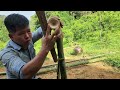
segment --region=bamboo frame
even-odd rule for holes
[[[66,69],[65,66],[65,62],[63,48],[63,39],[61,38],[56,41],[57,43],[58,57],[58,64],[57,75],[57,79],[61,79],[59,78],[63,79],[67,79]],[[47,25],[47,21],[45,16],[45,12],[43,11],[36,11],[36,13],[38,17],[40,23],[43,30],[44,36],[46,33]],[[54,62],[57,62],[57,56],[55,50],[55,49],[54,47],[51,51],[51,52]]]
[[[38,17],[39,21],[43,31],[43,34],[46,35],[47,25],[47,21],[45,16],[45,12],[43,11],[36,11],[36,13]],[[54,62],[57,62],[57,55],[55,51],[55,48],[54,48],[50,51],[53,58]]]

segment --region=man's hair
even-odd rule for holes
[[[29,21],[25,16],[18,14],[11,14],[9,15],[5,18],[4,23],[9,33],[15,33],[16,32],[16,28],[18,28],[22,29],[29,25]]]

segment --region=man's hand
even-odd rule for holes
[[[54,46],[57,39],[62,37],[62,34],[60,28],[62,27],[58,27],[54,32],[54,33],[51,34],[51,29],[49,25],[48,24],[46,34],[42,39],[42,49],[48,51],[50,51]]]

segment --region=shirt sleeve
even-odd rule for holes
[[[21,69],[26,63],[25,62],[21,60],[21,58],[16,55],[12,54],[14,53],[9,52],[7,53],[5,53],[2,57],[2,62],[9,71],[18,78],[20,78],[22,74],[21,72],[20,74]]]
[[[32,40],[34,44],[37,40],[38,40],[43,37],[43,35],[42,28],[40,27],[32,33]]]

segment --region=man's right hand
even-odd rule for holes
[[[51,29],[49,25],[48,24],[46,34],[42,39],[42,49],[48,51],[49,51],[54,47],[55,43],[55,41],[58,39],[56,38],[60,38],[62,35],[62,34],[60,30],[61,27],[59,27],[54,31],[55,32],[51,34]]]

